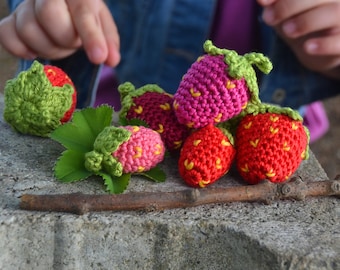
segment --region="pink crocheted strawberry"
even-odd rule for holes
[[[203,127],[209,124],[216,124],[227,120],[239,114],[247,105],[249,101],[256,104],[260,102],[258,99],[258,85],[255,71],[252,66],[254,63],[263,73],[269,73],[272,68],[271,62],[263,54],[257,53],[250,53],[243,56],[238,55],[235,51],[224,49],[220,49],[212,45],[211,41],[207,40],[204,45],[204,49],[207,54],[200,57],[192,65],[184,76],[174,97],[174,103],[175,113],[179,122],[190,127],[197,128]]]
[[[172,106],[174,98],[158,86],[153,84],[149,84],[137,89],[130,83],[126,82],[118,87],[121,97],[122,108],[120,112],[121,122],[124,124],[129,124],[131,120],[135,120],[138,119],[143,121],[150,128],[158,132],[163,140],[167,150],[171,152],[180,149],[183,142],[188,135],[189,130],[186,126],[179,124],[176,117]]]
[[[24,134],[28,134],[46,137],[61,124],[66,122],[71,118],[76,106],[76,91],[74,85],[71,80],[64,71],[57,67],[49,65],[44,65],[35,60],[28,70],[20,72],[17,77],[11,80],[7,81],[5,88],[5,100],[4,119],[17,131]]]
[[[237,152],[236,159],[237,169],[245,181],[252,184],[256,184],[265,179],[277,183],[286,181],[298,168],[302,160],[308,158],[309,131],[303,126],[301,116],[295,111],[289,108],[279,108],[267,105],[260,105],[257,109],[244,117],[239,124],[236,132],[235,143]]]
[[[105,128],[97,137],[94,143],[94,150],[85,154],[85,167],[90,171],[96,173],[102,170],[114,176],[120,176],[124,173],[141,173],[149,170],[163,160],[165,150],[164,145],[158,133],[148,128],[141,126],[133,126],[117,127],[111,126]]]
[[[227,173],[234,159],[235,153],[232,136],[225,130],[220,129],[211,124],[195,131],[187,138],[181,150],[178,165],[180,175],[189,186],[196,187],[204,187],[213,183],[225,174]]]

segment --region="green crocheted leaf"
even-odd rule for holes
[[[74,113],[73,117],[72,122],[67,123],[59,127],[51,133],[50,137],[54,140],[62,144],[65,148],[70,149],[84,153],[89,152],[93,149],[93,145],[98,135],[103,129],[111,124],[113,111],[112,107],[107,105],[103,105],[96,108],[89,108],[83,109]]]
[[[129,183],[131,176],[131,174],[124,174],[119,177],[115,177],[103,172],[99,172],[98,175],[102,177],[106,186],[106,190],[112,194],[118,194],[123,193],[126,189]]]
[[[57,179],[62,182],[72,182],[81,180],[85,179],[91,175],[93,174],[84,168],[84,154],[80,152],[71,150],[67,150],[63,152],[61,156],[58,160],[54,168],[54,172]]]
[[[146,177],[155,182],[159,182],[157,183],[164,182],[166,179],[166,175],[164,171],[162,170],[157,166],[154,167],[148,171],[141,173],[140,174]]]

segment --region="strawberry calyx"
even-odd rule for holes
[[[253,67],[254,64],[262,73],[268,74],[273,68],[271,61],[265,56],[261,53],[252,52],[243,55],[239,55],[236,51],[232,50],[225,49],[221,49],[213,45],[212,40],[208,40],[204,43],[203,47],[206,53],[210,55],[224,55],[224,61],[228,66],[227,71],[228,75],[236,79],[244,78],[251,93],[251,97],[250,101],[254,104],[260,104],[259,95],[259,86],[258,86],[256,73]]]
[[[134,98],[141,96],[147,92],[152,92],[161,93],[165,94],[165,92],[162,88],[155,84],[147,84],[141,87],[136,89],[134,85],[130,82],[126,82],[120,85],[119,84],[118,90],[121,96],[121,103],[120,118],[125,119],[128,112],[131,107],[133,106],[134,102]]]

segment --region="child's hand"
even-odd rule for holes
[[[8,51],[14,55],[22,58],[31,59],[38,57],[49,59],[59,59],[70,55],[82,46],[84,48],[91,62],[96,64],[105,63],[112,66],[117,65],[120,59],[119,48],[119,36],[114,22],[110,12],[102,0],[24,0],[12,14],[0,21],[0,44]]]
[[[303,65],[312,70],[320,72],[331,77],[340,79],[340,72],[339,68],[340,62],[340,0],[257,0],[259,4],[264,7],[263,18],[267,24],[274,27],[280,35],[289,45],[293,50]]]

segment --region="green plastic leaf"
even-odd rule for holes
[[[93,144],[97,136],[105,127],[110,125],[112,121],[113,108],[107,105],[103,105],[96,108],[89,108],[83,109],[74,113],[73,117],[72,122],[67,123],[59,127],[51,133],[50,137],[54,140],[62,144],[66,148],[77,151],[85,153],[91,151],[93,148]]]
[[[166,180],[166,176],[165,172],[158,167],[159,166],[156,166],[148,171],[139,174],[146,177],[155,182],[159,182],[157,183],[164,182]]]
[[[110,192],[112,194],[118,194],[122,193],[126,190],[130,180],[131,176],[131,174],[124,174],[119,177],[112,176],[102,171],[97,174],[100,176],[104,179],[104,183],[106,186],[106,190]]]
[[[54,170],[56,178],[62,182],[72,182],[81,180],[85,179],[91,175],[93,174],[84,168],[84,154],[80,152],[71,150],[67,150],[63,152],[61,156],[57,161],[56,166],[55,164]]]

